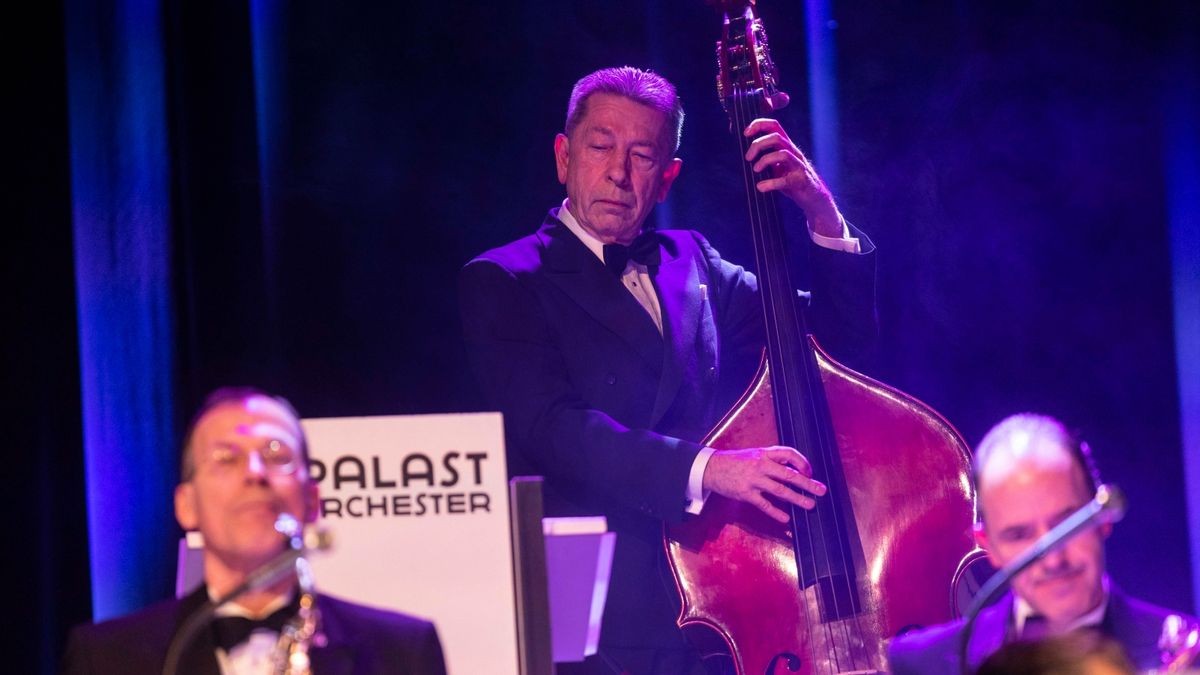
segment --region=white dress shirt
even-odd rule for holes
[[[279,639],[279,632],[267,629],[256,629],[246,641],[232,648],[228,653],[224,649],[216,648],[216,655],[221,675],[273,675],[275,671],[273,660],[274,651]],[[291,602],[292,594],[288,593],[274,599],[260,612],[256,614],[233,602],[228,603],[217,609],[215,615],[219,617],[239,616],[253,619],[267,616]],[[210,590],[210,600],[215,600],[212,595]]]

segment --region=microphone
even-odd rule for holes
[[[328,531],[313,524],[305,525],[290,513],[279,513],[273,527],[284,537],[285,550],[250,573],[244,581],[227,594],[214,601],[207,601],[193,612],[177,631],[168,650],[162,671],[163,675],[175,675],[184,649],[211,620],[218,608],[248,592],[269,586],[290,573],[296,573],[305,592],[310,591],[312,586],[311,573],[305,555],[310,550],[325,551],[332,547],[332,538]]]
[[[960,648],[960,662],[964,675],[968,675],[970,671],[967,658],[969,641],[978,615],[1015,576],[1049,553],[1061,547],[1072,537],[1084,529],[1098,525],[1115,523],[1123,518],[1127,507],[1127,502],[1123,493],[1116,485],[1106,484],[1098,487],[1094,498],[1043,535],[1023,553],[1011,561],[989,579],[979,591],[966,613],[966,621],[962,633]]]
[[[261,589],[274,583],[287,574],[295,570],[296,563],[310,550],[327,551],[333,543],[328,531],[313,524],[305,526],[293,515],[281,512],[274,525],[275,530],[284,536],[287,548],[275,558],[251,572],[243,583],[215,602],[213,610],[249,591]]]

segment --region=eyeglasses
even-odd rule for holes
[[[249,465],[251,452],[258,456],[263,472],[273,476],[282,476],[294,474],[298,466],[298,455],[292,448],[277,440],[271,440],[260,448],[248,451],[236,446],[222,445],[211,448],[207,453],[202,455],[202,465],[206,466],[216,473],[244,472]]]

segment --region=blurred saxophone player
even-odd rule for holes
[[[182,528],[203,534],[204,584],[184,598],[162,602],[122,618],[73,629],[62,664],[64,674],[160,675],[170,645],[183,621],[207,600],[222,597],[283,551],[286,541],[274,527],[281,513],[309,523],[317,518],[317,486],[309,477],[307,443],[296,412],[286,400],[252,388],[222,388],[209,395],[186,431],[181,456],[181,481],[175,491],[175,515]],[[315,602],[317,624],[308,651],[312,673],[445,675],[445,665],[436,629],[429,622],[320,595]],[[176,672],[189,674],[252,675],[275,673],[278,655],[286,647],[280,633],[296,622],[300,594],[294,572],[264,589],[248,592],[218,609],[212,624],[199,632],[183,652]]]

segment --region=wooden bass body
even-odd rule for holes
[[[702,626],[720,633],[730,649],[739,674],[873,672],[886,670],[886,640],[907,629],[954,619],[953,583],[974,548],[971,531],[976,511],[967,446],[956,430],[933,410],[916,399],[838,364],[812,342],[844,474],[844,490],[831,489],[825,499],[838,499],[849,516],[849,536],[859,602],[857,609],[829,607],[830,597],[820,598],[819,582],[799,578],[791,527],[775,522],[751,505],[711,494],[700,516],[666,528],[667,555],[683,602],[680,627]],[[705,444],[718,449],[771,446],[779,442],[769,369],[765,361],[744,397],[710,435]]]

